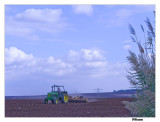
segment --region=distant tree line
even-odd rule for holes
[[[113,90],[114,93],[120,93],[133,94],[138,90],[136,89],[122,89],[120,90]]]

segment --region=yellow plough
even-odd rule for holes
[[[77,96],[72,98],[72,96],[69,96],[69,102],[73,102],[82,103],[87,103],[87,99],[85,98],[82,97],[84,96]]]

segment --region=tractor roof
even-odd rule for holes
[[[55,84],[51,87],[63,87],[65,86],[55,85]]]
[[[63,86],[53,85],[52,87],[65,87]]]

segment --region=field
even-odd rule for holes
[[[61,104],[63,103],[55,104],[50,103],[48,104],[43,104],[43,100],[41,99],[6,99],[5,102],[5,116],[8,117],[131,117],[131,116],[130,112],[126,109],[125,109],[123,104],[121,102],[125,100],[130,101],[133,99],[131,98],[89,98],[88,101],[90,102],[86,103],[71,103]]]

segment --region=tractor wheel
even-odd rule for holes
[[[53,99],[55,100],[51,100],[53,104],[58,104],[58,99]]]
[[[67,94],[63,94],[61,98],[61,99],[63,103],[67,103],[68,101],[68,95]]]
[[[58,104],[58,99],[55,99],[54,102],[54,104]]]
[[[44,100],[44,104],[48,104],[48,101],[46,97]]]

